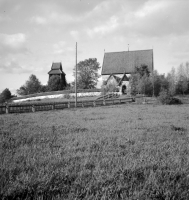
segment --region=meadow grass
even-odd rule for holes
[[[170,106],[154,105],[140,105],[127,104],[123,105],[91,108],[85,108],[24,114],[0,115],[0,199],[130,199],[134,200],[161,199],[189,199],[189,105]]]

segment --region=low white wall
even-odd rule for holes
[[[23,99],[13,100],[14,103],[22,102],[30,100],[44,99],[51,98],[49,99],[54,98],[66,98],[64,97],[68,95],[68,94],[56,94],[58,95],[53,95],[39,96],[27,98]],[[90,92],[86,93],[77,93],[77,96],[80,97],[96,96],[98,96],[102,93],[100,92]],[[69,93],[69,95],[69,96],[73,98],[74,96],[75,98],[75,93]]]

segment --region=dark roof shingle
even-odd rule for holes
[[[54,74],[52,75],[58,74],[56,75],[63,74],[65,75],[65,74],[62,69],[62,64],[60,63],[52,63],[52,65],[51,70],[47,73],[50,74]]]
[[[122,74],[126,73],[127,74],[134,73],[135,71],[135,67],[139,67],[142,65],[147,65],[149,69],[150,73],[153,69],[153,50],[151,49],[149,50],[145,50],[131,51],[117,52],[105,53],[104,56],[103,64],[102,69],[102,75],[118,74]]]
[[[51,70],[47,73],[50,74],[58,74],[56,75],[61,74],[64,73],[59,69],[55,69]]]
[[[62,70],[62,64],[60,63],[53,63],[51,69],[53,70],[54,69],[58,69]]]

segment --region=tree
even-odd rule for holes
[[[48,86],[46,85],[41,85],[40,93],[41,92],[47,92],[48,90]]]
[[[100,64],[98,63],[96,58],[90,58],[83,61],[80,61],[77,66],[77,87],[80,89],[91,89],[96,87],[98,80],[99,76],[98,71],[100,68]],[[74,77],[75,75],[75,67],[74,69]],[[72,83],[75,84],[75,82]]]
[[[163,75],[161,74],[157,74],[159,73],[155,70],[153,74],[155,75],[153,75],[154,77],[154,94],[155,96],[159,96],[160,92],[163,90],[168,90],[169,84],[164,74]]]
[[[173,67],[169,73],[168,73],[166,78],[168,82],[168,90],[171,95],[174,95],[176,92],[176,77],[175,68]]]
[[[136,73],[140,76],[141,79],[143,76],[149,77],[150,76],[150,72],[147,65],[141,65],[141,67],[136,67],[135,69]]]
[[[10,90],[7,88],[4,90],[3,91],[0,95],[0,103],[3,103],[8,100],[12,97]]]
[[[189,93],[189,63],[187,62],[184,64],[182,63],[178,66],[176,76],[176,84],[175,86],[176,94],[183,94],[183,95],[187,93]]]
[[[131,87],[131,94],[133,95],[137,95],[135,94],[139,93],[138,86],[139,82],[139,78],[138,74],[131,74],[131,76],[129,80],[129,83]]]
[[[62,79],[61,81],[60,76],[56,75],[52,76],[51,76],[48,82],[48,90],[51,91],[56,91],[64,89],[63,88]]]
[[[31,76],[30,74],[29,80],[17,90],[17,93],[21,95],[33,94],[36,93],[40,92],[41,88],[41,84],[37,77],[36,76],[32,74]]]
[[[148,66],[144,65],[141,65],[141,67],[136,67],[135,69],[135,73],[131,75],[130,81],[131,89],[131,94],[135,95],[135,94],[139,93],[143,94],[152,95],[152,90],[153,92],[152,86],[152,82],[150,76],[150,71],[148,70]]]
[[[187,78],[189,79],[189,62],[186,62],[185,67],[185,73]]]
[[[188,93],[189,86],[189,82],[186,77],[180,77],[180,79],[177,83],[176,88],[176,93],[179,94],[183,94],[184,96],[185,92]]]

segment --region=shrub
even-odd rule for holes
[[[3,103],[8,100],[12,97],[10,90],[6,88],[4,91],[3,89],[3,91],[0,95],[0,103]]]
[[[160,93],[159,98],[158,98],[161,103],[165,105],[182,104],[181,100],[177,98],[174,97],[167,92],[167,90],[162,90]]]
[[[48,86],[46,85],[41,85],[40,92],[47,92],[48,90]]]
[[[101,93],[104,94],[108,93],[109,92],[119,92],[119,88],[115,85],[113,84],[109,84],[107,85],[103,85],[101,89]]]
[[[68,92],[68,94],[66,94],[65,93],[64,98],[69,99],[71,98],[71,96]]]
[[[0,103],[4,103],[6,101],[3,95],[0,94]]]

